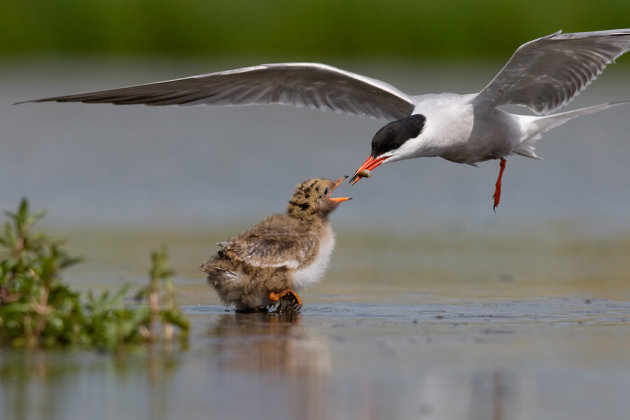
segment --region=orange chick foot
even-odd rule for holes
[[[298,308],[302,308],[302,302],[300,297],[296,292],[291,289],[287,289],[278,293],[271,291],[268,295],[269,300],[275,303],[286,296],[290,296],[295,302]]]

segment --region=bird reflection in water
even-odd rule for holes
[[[220,338],[217,348],[220,353],[220,366],[227,369],[254,372],[266,372],[290,375],[304,375],[320,377],[325,376],[331,371],[331,355],[326,341],[319,337],[308,337],[300,325],[300,313],[293,311],[282,311],[278,313],[266,312],[237,313],[223,315],[211,329],[208,335]]]
[[[235,396],[247,395],[247,406],[237,405],[248,415],[256,415],[262,410],[269,414],[275,413],[283,418],[318,419],[327,418],[330,410],[328,393],[332,361],[331,351],[326,340],[319,336],[311,336],[301,324],[300,315],[292,311],[281,313],[268,313],[262,312],[226,314],[221,316],[209,332],[210,337],[217,339],[216,349],[219,369],[225,371],[221,376],[224,380],[220,388],[224,396],[223,401],[229,406],[232,413]],[[292,417],[283,417],[289,413]]]

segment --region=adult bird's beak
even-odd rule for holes
[[[348,178],[348,176],[344,176],[336,180],[333,186],[330,190],[329,196],[329,200],[336,203],[340,203],[346,201],[351,200],[351,197],[330,197],[334,191],[344,180]]]
[[[384,156],[376,158],[370,156],[357,170],[352,178],[351,177],[350,183],[353,185],[357,183],[361,178],[368,178],[371,176],[370,172],[377,167],[383,163],[391,156]]]

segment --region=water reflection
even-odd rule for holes
[[[186,307],[194,319],[190,348],[186,351],[128,354],[124,357],[78,351],[42,352],[8,349],[0,350],[0,419],[184,418],[189,419],[398,419],[591,419],[626,418],[630,408],[627,393],[630,378],[628,354],[628,302],[562,298],[530,300],[437,301],[413,305],[395,304],[333,303],[308,305],[301,316],[289,317],[263,313],[251,314],[225,313],[222,307],[201,304]]]
[[[300,323],[300,315],[295,313],[278,314],[272,313],[237,313],[222,315],[209,331],[209,335],[220,338],[217,347],[220,359],[220,366],[226,369],[253,372],[267,372],[297,376],[324,377],[331,371],[331,355],[326,341],[320,337],[311,337],[306,334]]]
[[[59,350],[7,349],[0,351],[0,419],[24,419],[39,418],[46,419],[99,418],[126,417],[125,413],[148,413],[152,419],[167,418],[168,398],[173,392],[173,377],[180,365],[179,355],[159,346],[152,346],[146,349],[138,349],[118,355],[69,349]]]
[[[20,419],[29,418],[35,413],[42,412],[47,410],[46,403],[47,398],[41,398],[45,393],[36,391],[30,386],[31,380],[45,386],[49,381],[49,369],[48,356],[46,352],[33,352],[27,351],[24,358],[11,357],[13,353],[2,352],[2,362],[0,362],[0,383],[3,391],[0,395],[0,403],[3,415],[10,413],[14,414],[15,418]],[[31,402],[32,397],[36,397],[41,405],[41,408]]]
[[[220,393],[221,402],[212,404],[220,418],[246,418],[250,417],[315,419],[330,418],[328,410],[332,359],[327,339],[309,334],[309,329],[302,326],[300,315],[290,314],[256,313],[242,314],[221,314],[208,333],[213,342],[213,352],[216,356],[219,371],[212,374],[222,379]],[[243,404],[243,396],[247,397],[247,403]]]
[[[355,336],[357,325],[358,319],[351,315],[335,320],[334,331],[313,322],[313,313],[289,318],[267,313],[239,314],[221,314],[208,331],[220,371],[213,374],[222,378],[221,399],[225,406],[219,405],[217,412],[225,418],[243,418],[264,413],[266,418],[347,419],[415,418],[420,419],[507,419],[524,403],[518,397],[518,375],[493,366],[463,367],[431,366],[434,359],[434,343],[418,341],[412,345],[404,339],[387,340]],[[345,349],[333,365],[332,348]],[[244,395],[248,397],[246,404],[241,402]]]
[[[513,375],[507,373],[501,369],[481,369],[483,370],[471,371],[449,372],[445,371],[428,373],[422,380],[415,400],[417,405],[407,407],[406,415],[416,409],[421,419],[460,419],[483,420],[489,419],[498,420],[518,417],[518,411],[517,384]],[[410,395],[408,401],[415,401]]]

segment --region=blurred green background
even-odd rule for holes
[[[561,29],[566,32],[621,28],[630,26],[630,0],[571,0],[555,1],[545,0],[517,1],[495,0],[478,1],[366,0],[319,0],[315,1],[275,0],[268,1],[244,0],[1,0],[0,5],[0,26],[4,34],[0,47],[0,54],[7,56],[87,55],[136,56],[176,55],[204,57],[232,55],[254,55],[267,58],[313,60],[328,57],[379,57],[388,56],[409,59],[487,57],[505,56],[523,42]]]

